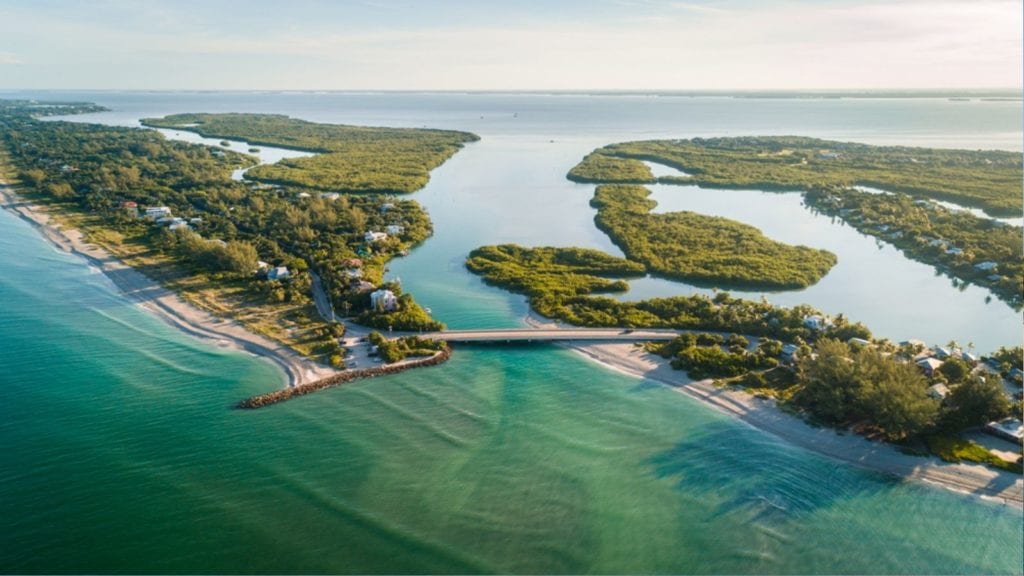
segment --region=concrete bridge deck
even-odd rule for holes
[[[627,342],[666,341],[674,339],[680,332],[664,329],[639,329],[633,330],[617,328],[588,328],[568,327],[556,329],[494,329],[472,330],[452,330],[419,334],[420,337],[435,340],[442,340],[452,343],[488,343],[533,342],[582,341]]]

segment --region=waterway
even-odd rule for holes
[[[230,410],[237,399],[280,387],[280,373],[267,363],[184,337],[119,296],[105,278],[82,261],[58,252],[21,221],[0,211],[0,298],[5,303],[0,319],[0,439],[5,447],[0,468],[0,572],[345,572],[1020,573],[1024,524],[1020,511],[916,483],[902,483],[793,448],[654,383],[623,377],[554,346],[461,349],[447,365],[332,389],[253,413]],[[437,233],[408,257],[392,263],[393,275],[452,327],[518,326],[526,309],[522,298],[485,286],[462,267],[467,250],[484,243],[583,245],[620,253],[593,225],[592,187],[567,182],[563,174],[589,150],[611,142],[643,138],[788,133],[868,142],[1020,150],[1021,111],[1017,103],[988,102],[967,108],[942,100],[800,100],[515,94],[94,93],[14,94],[18,96],[95,101],[115,109],[86,119],[134,126],[140,118],[179,112],[253,111],[287,113],[315,121],[466,129],[483,137],[434,172],[428,187],[414,196],[430,210]],[[828,248],[840,254],[840,264],[822,283],[803,292],[768,294],[773,302],[802,301],[864,321],[884,335],[966,340],[1019,343],[1019,315],[884,252],[851,230],[805,211],[797,195],[653,187],[661,208],[721,212],[762,227],[771,238]],[[856,260],[882,253],[871,279],[918,287],[919,308],[863,281],[844,293],[841,285],[872,269]],[[692,288],[674,283],[648,289],[685,293]],[[932,321],[918,326],[917,313],[931,303]],[[628,297],[642,297],[646,281],[638,281]],[[992,316],[960,316],[962,305]],[[1014,321],[1015,334],[999,332]]]

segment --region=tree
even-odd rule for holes
[[[875,350],[863,349],[857,354],[856,361],[858,376],[857,411],[867,420],[879,428],[887,439],[896,440],[922,433],[934,423],[939,409],[938,403],[927,395],[927,383],[914,365],[894,361]]]
[[[954,384],[962,382],[970,373],[971,368],[967,363],[962,360],[955,358],[949,358],[939,367],[939,371],[946,377],[947,382]]]
[[[855,367],[849,356],[850,350],[846,344],[833,339],[821,339],[817,345],[817,354],[814,358],[809,354],[802,355],[798,367],[799,379],[803,386],[795,398],[798,403],[806,407],[816,416],[832,423],[842,422],[849,417],[856,393]]]
[[[1010,414],[1011,406],[1001,385],[996,377],[984,378],[975,377],[969,379],[952,390],[946,400],[947,409],[943,416],[943,425],[955,431],[974,426],[982,425],[988,422],[1002,418]]]

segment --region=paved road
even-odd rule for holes
[[[460,330],[424,333],[419,335],[424,338],[454,342],[476,342],[480,343],[566,341],[602,341],[611,342],[666,341],[671,340],[678,335],[678,331],[651,329],[626,330],[618,328],[580,328],[573,327],[561,329],[506,329]]]

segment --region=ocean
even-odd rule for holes
[[[122,297],[105,277],[82,260],[58,251],[19,218],[0,211],[0,367],[0,572],[465,573],[1019,573],[1024,562],[1022,512],[969,496],[871,473],[795,448],[658,384],[621,375],[553,345],[460,348],[448,364],[334,388],[251,413],[231,409],[236,400],[282,386],[281,371],[264,361],[186,337]],[[430,210],[437,233],[389,272],[454,329],[520,325],[527,308],[522,298],[484,285],[461,266],[467,252],[480,244],[582,245],[620,253],[592,224],[591,187],[567,182],[563,174],[589,150],[608,143],[641,138],[758,134],[797,134],[871,143],[1021,150],[1021,103],[916,99],[762,99],[636,95],[401,93],[1,93],[0,97],[91,100],[114,109],[84,119],[132,126],[142,117],[179,112],[255,111],[285,113],[316,121],[464,129],[483,137],[435,171],[427,188],[413,196]],[[963,289],[850,230],[802,213],[798,196],[747,192],[692,190],[694,205],[659,187],[656,198],[670,209],[693,209],[754,219],[773,238],[830,248],[841,262],[818,286],[800,292],[765,295],[781,304],[802,302],[865,322],[880,336],[969,341],[982,351],[1020,343],[1020,314],[976,289]],[[625,297],[692,293],[696,288],[649,278]],[[872,282],[856,280],[873,269]]]

